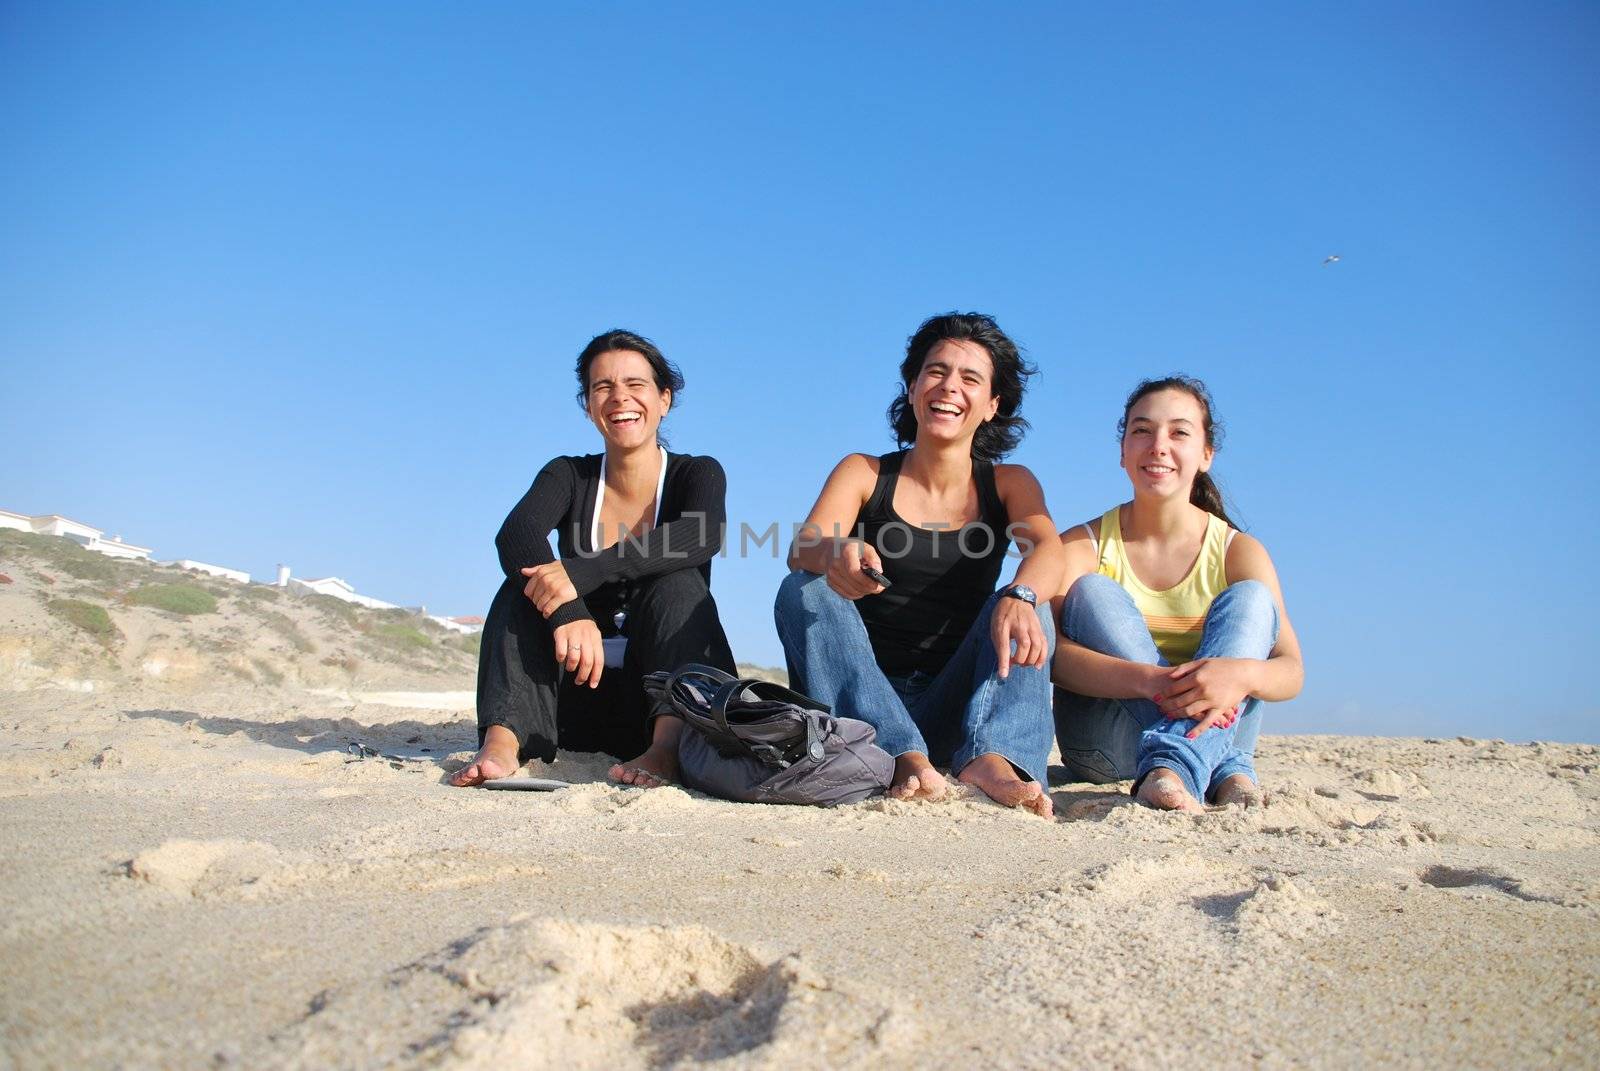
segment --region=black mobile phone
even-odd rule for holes
[[[861,568],[864,575],[886,589],[893,585],[889,578],[879,571],[863,563]]]

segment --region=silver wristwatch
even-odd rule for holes
[[[1020,584],[1015,584],[1002,591],[1003,596],[1017,599],[1033,606],[1037,606],[1037,595],[1030,587]]]

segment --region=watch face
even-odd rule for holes
[[[1035,592],[1028,586],[1018,584],[1009,589],[1007,594],[1030,604],[1036,605],[1037,599]]]

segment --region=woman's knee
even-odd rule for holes
[[[1068,590],[1064,604],[1064,613],[1080,608],[1091,609],[1104,605],[1112,599],[1119,604],[1129,600],[1126,592],[1113,578],[1097,573],[1089,573],[1078,578]]]
[[[811,615],[849,602],[829,587],[825,576],[794,569],[781,582],[775,601],[775,613],[780,619],[807,614]]]
[[[627,610],[628,634],[633,637],[647,633],[661,635],[684,631],[698,635],[720,632],[719,616],[714,599],[703,575],[699,570],[690,568],[659,575],[634,588]]]
[[[485,616],[483,635],[487,637],[500,636],[509,633],[520,637],[524,645],[533,644],[549,639],[550,631],[547,624],[525,594],[522,586],[508,579],[496,593]]]
[[[636,586],[636,600],[641,606],[651,603],[696,603],[710,596],[709,587],[703,574],[696,568],[686,568],[654,576]]]
[[[1056,645],[1056,627],[1050,603],[1045,602],[1034,605],[1034,611],[1046,641],[1048,655],[1053,656]],[[987,629],[1002,600],[1007,597],[998,592],[989,598],[980,612],[976,623]]]
[[[1231,584],[1217,597],[1219,602],[1225,599],[1230,612],[1246,616],[1253,623],[1276,632],[1278,617],[1276,600],[1267,585],[1259,580],[1245,579]]]
[[[1059,625],[1063,633],[1077,639],[1071,626],[1074,621],[1084,623],[1092,620],[1105,621],[1116,620],[1139,612],[1130,595],[1118,582],[1103,574],[1091,573],[1078,578],[1068,590],[1063,603]]]

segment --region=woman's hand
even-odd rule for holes
[[[523,568],[519,572],[529,578],[524,589],[525,595],[535,606],[543,617],[548,618],[555,610],[578,597],[577,593],[563,565],[559,560],[542,565]]]
[[[875,548],[861,540],[853,539],[834,540],[829,554],[826,578],[829,587],[844,598],[854,601],[864,596],[882,592],[885,588],[862,571],[863,566],[882,572],[882,562]]]
[[[1235,710],[1254,693],[1255,674],[1262,664],[1258,659],[1207,658],[1186,663],[1163,673],[1168,682],[1161,692],[1152,696],[1165,717],[1172,720],[1200,718],[1210,712]]]
[[[1020,666],[1043,666],[1048,655],[1048,644],[1034,606],[1020,599],[1003,596],[997,600],[991,619],[991,636],[998,661],[998,676],[1005,680],[1012,664]],[[1015,640],[1017,653],[1012,654],[1011,645]]]
[[[602,637],[594,620],[583,618],[557,627],[553,632],[556,662],[572,675],[574,682],[580,686],[586,684],[593,688],[598,686],[604,670],[604,654]]]

